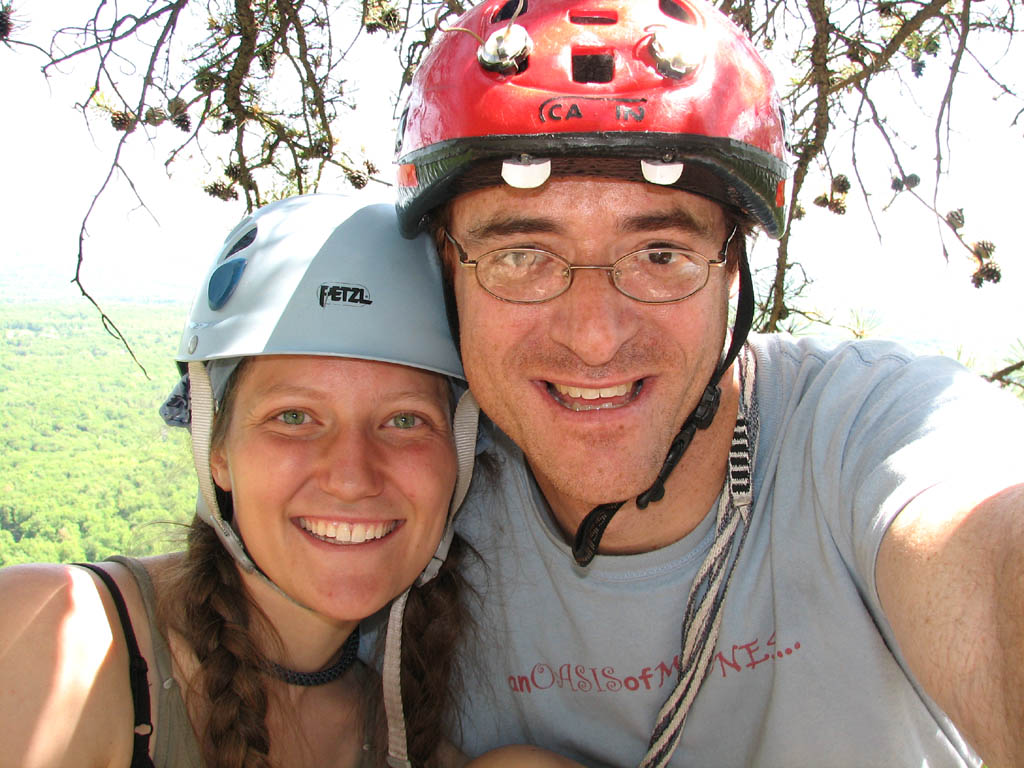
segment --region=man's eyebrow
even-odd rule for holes
[[[667,229],[674,229],[687,231],[701,237],[713,237],[714,229],[710,222],[681,207],[675,207],[669,210],[642,214],[628,217],[621,222],[620,229],[627,233],[639,233]]]
[[[702,237],[712,237],[715,229],[710,222],[681,207],[673,207],[669,209],[627,217],[620,222],[619,229],[626,234],[669,229],[683,230]],[[557,233],[562,232],[562,227],[556,220],[548,218],[507,214],[495,216],[485,220],[467,230],[467,238],[475,240],[485,240],[489,238],[520,234]]]
[[[562,230],[557,222],[551,219],[542,217],[531,217],[511,215],[498,215],[490,218],[467,230],[467,237],[476,240],[483,240],[493,237],[498,237],[516,234],[556,233]]]

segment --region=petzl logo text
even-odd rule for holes
[[[322,284],[319,289],[319,303],[321,307],[340,305],[369,305],[373,303],[365,286],[338,284]]]

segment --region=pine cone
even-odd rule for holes
[[[168,112],[173,116],[184,113],[187,107],[185,100],[179,97],[173,97],[168,103]]]
[[[965,216],[962,208],[958,209],[952,210],[947,213],[945,218],[947,222],[954,230],[958,230],[964,226],[965,222]]]
[[[907,189],[912,189],[920,184],[920,177],[916,174],[912,173],[904,177],[903,181]]]
[[[13,22],[11,14],[10,6],[6,5],[0,7],[0,41],[7,41],[9,38],[13,29]]]
[[[381,30],[387,33],[393,33],[401,30],[401,17],[397,9],[387,0],[367,0],[365,7],[363,22],[367,32],[371,34]]]
[[[996,247],[991,241],[983,240],[977,242],[972,245],[972,252],[979,261],[990,259]]]
[[[904,182],[901,178],[893,177],[891,181],[891,189],[897,192],[901,192],[904,188]]]
[[[234,187],[226,184],[218,180],[204,186],[204,191],[211,196],[225,201],[238,199],[238,194]]]
[[[356,189],[363,189],[368,183],[369,179],[367,175],[359,171],[351,170],[346,170],[345,174],[349,183]]]
[[[111,124],[116,130],[130,133],[135,130],[137,123],[135,117],[130,112],[124,111],[113,111],[111,114]]]
[[[820,207],[828,207],[830,202],[828,197],[823,194],[818,196],[813,200],[813,204]]]
[[[158,126],[166,120],[167,116],[166,112],[160,108],[148,107],[144,115],[144,123],[154,126]]]
[[[848,178],[845,174],[838,174],[832,180],[831,187],[833,192],[840,194],[846,194],[851,189],[851,184]]]
[[[184,132],[189,132],[191,129],[191,120],[187,112],[180,112],[173,115],[171,119],[172,124]]]
[[[925,67],[925,62],[922,60],[912,61],[911,67],[913,75],[917,78],[919,78],[923,75]]]
[[[1001,279],[1001,271],[997,265],[991,263],[987,263],[979,267],[972,276],[971,281],[975,288],[980,288],[985,282],[998,283]]]
[[[829,201],[828,206],[827,206],[829,210],[838,215],[844,215],[847,210],[845,201],[841,198],[836,198]]]
[[[208,94],[216,90],[220,83],[220,78],[210,70],[204,69],[198,72],[193,80],[193,84],[197,91],[204,94]]]

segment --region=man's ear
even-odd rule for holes
[[[215,482],[219,488],[226,492],[231,492],[231,480],[229,468],[227,460],[223,446],[211,450],[210,457],[210,464],[211,474]]]

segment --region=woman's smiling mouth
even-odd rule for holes
[[[376,523],[351,523],[301,517],[296,520],[301,528],[319,540],[335,544],[359,544],[364,542],[383,538],[391,533],[398,525],[398,521],[392,521]]]

